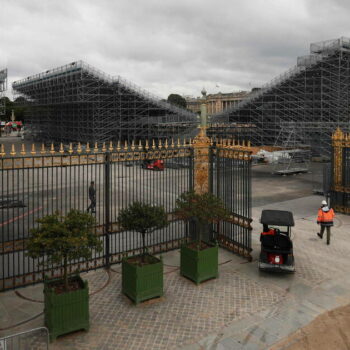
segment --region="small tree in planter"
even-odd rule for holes
[[[83,281],[76,273],[73,277],[68,271],[68,265],[72,260],[79,259],[87,259],[91,258],[92,250],[100,251],[103,245],[94,232],[95,220],[91,215],[73,209],[65,216],[60,216],[58,212],[44,217],[36,221],[41,225],[39,227],[31,230],[32,235],[27,242],[27,255],[33,258],[38,258],[42,257],[45,265],[55,268],[63,267],[63,279],[44,280],[44,306],[45,324],[50,332],[50,341],[60,335],[81,329],[89,330],[89,304],[88,285],[87,281]]]
[[[218,276],[218,248],[217,244],[213,245],[207,242],[202,241],[203,232],[207,228],[209,224],[215,223],[228,218],[230,214],[225,208],[221,200],[210,193],[198,194],[194,192],[184,192],[177,200],[174,212],[176,216],[185,221],[194,220],[196,226],[195,240],[181,247],[181,255],[180,274],[194,281],[197,285],[201,282]]]
[[[142,254],[138,256],[133,256],[122,261],[122,292],[137,304],[142,301],[161,296],[163,295],[163,264],[161,260],[147,253],[146,240],[146,234],[149,234],[168,225],[167,216],[163,207],[150,205],[139,202],[134,202],[128,208],[121,210],[117,220],[123,228],[127,230],[134,230],[140,233],[142,237]]]

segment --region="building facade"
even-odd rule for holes
[[[250,93],[246,91],[242,91],[230,93],[222,93],[220,92],[216,94],[211,94],[207,95],[207,93],[203,88],[202,92],[202,97],[192,98],[194,97],[186,97],[187,109],[195,113],[200,113],[200,105],[205,103],[207,107],[207,112],[209,116],[214,114],[219,113],[232,107],[235,107],[238,103],[246,98]]]

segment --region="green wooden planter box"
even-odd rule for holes
[[[149,255],[154,262],[150,264],[141,266],[129,262],[128,260],[133,258],[127,258],[122,261],[122,292],[137,304],[143,301],[157,297],[161,297],[163,294],[163,261],[157,258]]]
[[[88,282],[82,280],[78,275],[77,277],[83,287],[82,289],[60,294],[56,294],[53,288],[49,288],[49,283],[53,283],[53,280],[45,281],[44,288],[44,310],[45,326],[49,329],[50,337],[50,341],[54,340],[60,335],[83,329],[87,331],[89,330],[89,295]]]
[[[196,250],[191,248],[186,245],[181,246],[180,261],[180,274],[196,283],[197,285],[206,280],[218,277],[218,246],[216,245],[203,250]]]

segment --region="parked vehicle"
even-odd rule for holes
[[[164,161],[162,160],[153,160],[145,159],[141,165],[142,168],[144,169],[158,171],[163,171],[164,169]]]
[[[291,238],[291,227],[294,226],[294,220],[293,215],[290,211],[270,210],[263,210],[262,212],[260,221],[263,225],[263,231],[260,236],[261,247],[261,251],[259,259],[259,269],[266,271],[289,272],[294,272],[295,268],[293,250],[293,244]]]

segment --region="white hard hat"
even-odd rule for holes
[[[320,203],[323,205],[327,205],[327,202],[328,201],[324,200]]]

